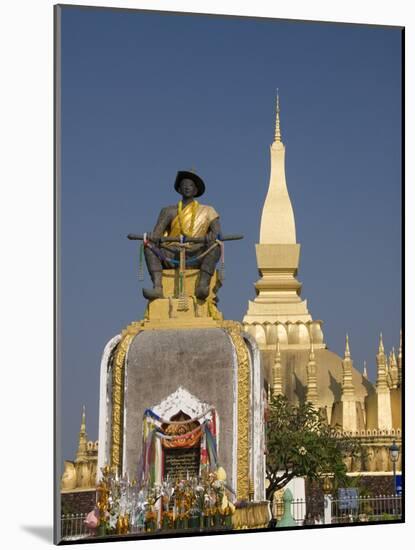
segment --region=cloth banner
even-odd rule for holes
[[[200,438],[200,473],[203,468],[216,469],[218,465],[217,447],[216,438],[216,411],[211,407],[208,411],[192,419],[181,421],[173,421],[167,420],[159,416],[150,409],[145,410],[143,418],[143,442],[142,453],[137,470],[137,479],[139,485],[150,483],[152,485],[156,484],[161,484],[163,479],[163,455],[162,440],[166,440],[177,442],[177,447],[186,448],[186,440],[193,441],[195,437]],[[161,424],[189,424],[205,417],[205,419],[202,424],[195,429],[184,434],[176,435],[166,435],[161,428]]]

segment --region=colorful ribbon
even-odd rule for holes
[[[207,467],[216,469],[218,466],[218,459],[216,439],[216,414],[214,408],[209,408],[208,410],[195,418],[183,421],[166,421],[155,413],[150,409],[145,409],[143,420],[143,448],[137,470],[137,478],[139,486],[145,483],[161,483],[163,474],[163,451],[162,440],[180,443],[180,447],[186,447],[186,440],[192,440],[199,432],[200,442],[200,468]],[[163,423],[174,424],[186,424],[196,421],[211,412],[211,418],[206,420],[199,426],[187,433],[171,436],[164,434],[154,421]]]

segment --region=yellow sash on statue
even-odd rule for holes
[[[178,213],[171,223],[170,228],[166,236],[172,237],[176,237],[182,234],[188,237],[205,237],[208,231],[211,222],[219,216],[213,207],[199,204],[197,201],[192,201],[182,208],[180,213],[180,206],[178,206]]]

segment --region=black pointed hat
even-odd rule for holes
[[[184,179],[188,179],[192,180],[195,184],[197,188],[197,193],[195,197],[201,196],[205,191],[205,185],[202,179],[195,173],[191,171],[178,171],[174,185],[174,189],[180,194],[179,187],[180,182]]]

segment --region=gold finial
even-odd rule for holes
[[[380,353],[384,353],[384,350],[383,337],[381,332],[380,334],[379,348],[378,351]]]
[[[86,431],[86,418],[85,405],[83,405],[82,412],[81,427],[80,429],[81,433],[85,433]]]
[[[345,358],[350,358],[351,356],[349,344],[349,338],[347,333],[346,335],[346,339],[345,354]]]
[[[366,366],[367,364],[365,359],[364,361],[363,372],[363,376],[366,378],[368,378],[367,371],[367,366]]]
[[[274,142],[282,142],[281,138],[280,121],[280,115],[279,96],[279,92],[277,87],[276,109],[276,120],[275,131]]]

